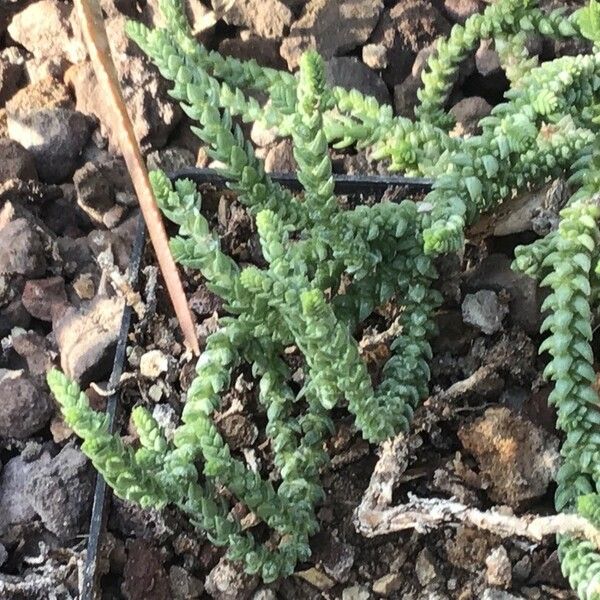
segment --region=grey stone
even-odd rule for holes
[[[28,491],[32,508],[40,516],[44,526],[61,540],[68,541],[78,535],[88,523],[93,494],[94,473],[90,461],[75,447],[65,446],[58,455],[35,470],[28,484]]]
[[[477,267],[465,274],[465,288],[467,292],[474,292],[481,289],[487,289],[499,292],[507,292],[510,297],[509,303],[511,320],[529,334],[535,334],[539,333],[540,307],[539,291],[535,280],[525,275],[516,272],[511,269],[511,261],[507,256],[500,254],[492,254],[484,259]]]
[[[12,111],[10,101],[7,106],[7,115],[8,131],[11,138],[30,151],[33,156],[38,174],[43,181],[50,183],[58,183],[63,181],[73,174],[76,168],[78,159],[91,134],[92,128],[92,122],[83,113],[67,108],[45,108],[31,112],[19,111]]]
[[[383,77],[387,84],[391,87],[400,83],[411,73],[412,66],[418,52],[431,44],[440,36],[450,32],[450,24],[433,4],[424,0],[402,0],[384,12],[371,36],[370,41],[373,45],[385,47],[386,53],[385,58],[379,56],[378,61],[387,66],[383,72]],[[381,56],[381,49],[377,51]]]
[[[201,597],[204,588],[202,582],[180,566],[174,565],[169,570],[170,589],[173,595],[173,600],[194,600]]]
[[[350,587],[346,588],[342,591],[342,600],[370,600],[372,597],[372,595],[367,587],[359,585],[355,585]]]
[[[5,535],[12,526],[24,525],[36,519],[36,513],[30,503],[28,488],[30,478],[41,466],[50,460],[49,454],[44,454],[41,458],[33,462],[25,462],[21,456],[11,458],[4,466],[0,475],[0,535]]]
[[[497,546],[486,558],[486,580],[489,585],[506,589],[510,588],[512,584],[512,566],[506,550],[503,546]]]
[[[25,70],[24,66],[25,62],[21,53],[16,47],[7,47],[0,54],[0,108],[4,106],[6,102],[16,93],[24,77]]]
[[[491,335],[502,328],[502,321],[508,312],[508,306],[500,302],[496,293],[490,290],[481,290],[473,294],[467,294],[462,304],[462,309],[463,321],[478,328],[487,335]]]
[[[258,589],[252,597],[252,600],[277,600],[277,595],[273,590],[266,588]]]
[[[386,84],[376,72],[354,57],[335,57],[328,60],[325,66],[327,81],[331,86],[338,86],[350,90],[355,89],[364,94],[376,98],[379,103],[386,104],[390,104],[390,94]]]
[[[517,596],[512,594],[505,591],[494,589],[488,588],[483,591],[483,593],[480,600],[526,600],[524,596]]]
[[[37,173],[34,160],[30,152],[24,148],[21,144],[8,138],[0,138],[0,155],[2,159],[0,162],[0,183],[13,179],[32,180],[37,180]]]
[[[511,574],[512,578],[522,582],[528,581],[532,574],[532,561],[529,555],[526,554],[513,564]],[[545,562],[540,569],[537,568],[533,578],[535,580],[530,583],[537,583],[538,578],[543,581]],[[559,576],[555,579],[562,579],[562,575],[559,568]],[[563,581],[559,581],[559,585],[563,583]],[[550,561],[550,557],[546,562]]]
[[[417,556],[415,563],[415,574],[421,586],[425,587],[437,581],[440,577],[439,568],[436,562],[436,560],[432,553],[428,548],[424,548]]]
[[[4,225],[0,224],[0,275],[4,274],[13,275],[17,274],[29,277],[39,277],[45,273],[47,265],[44,252],[44,246],[40,235],[34,228],[30,221],[24,218],[17,218]]]
[[[355,556],[355,549],[352,545],[332,539],[328,545],[325,558],[323,560],[323,567],[326,573],[332,577],[337,581],[344,584],[349,578],[351,570],[354,564]]]
[[[181,147],[169,147],[152,152],[148,154],[147,159],[148,168],[152,170],[160,169],[168,173],[189,167],[194,165],[196,161],[193,153],[188,149]]]

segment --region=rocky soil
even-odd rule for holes
[[[112,130],[69,0],[2,0],[0,12],[0,599],[76,599],[96,475],[62,420],[44,382],[45,371],[55,363],[83,384],[97,410],[105,409],[105,390],[125,301],[116,283],[127,267],[138,214],[131,183],[114,143]],[[548,200],[562,189],[558,183],[518,201],[512,208],[474,230],[464,256],[447,258],[439,264],[445,304],[437,316],[440,334],[434,341],[431,396],[416,413],[409,466],[394,496],[452,497],[483,510],[499,504],[518,512],[551,513],[559,443],[552,410],[547,407],[548,386],[541,380],[544,359],[537,356],[540,295],[533,281],[510,272],[513,247],[539,233],[540,217],[548,218]],[[357,437],[346,414],[339,412],[336,435],[328,442],[332,463],[324,478],[327,496],[318,513],[323,530],[312,540],[313,555],[291,578],[267,587],[242,573],[174,510],[157,515],[113,498],[100,565],[102,598],[134,600],[273,600],[318,599],[367,600],[373,598],[488,600],[575,598],[561,576],[553,539],[538,544],[495,536],[464,527],[450,527],[426,534],[411,532],[366,540],[354,530],[353,517],[377,459],[377,450]],[[198,27],[198,39],[221,52],[280,68],[296,69],[302,50],[315,47],[324,55],[331,84],[355,87],[393,105],[398,115],[411,115],[422,68],[435,39],[486,5],[480,0],[242,0],[206,31]],[[168,429],[174,426],[194,368],[185,352],[149,250],[141,274],[139,306],[143,314],[132,330],[121,391],[121,421],[126,438],[136,440],[127,416],[132,405],[144,403]],[[123,34],[125,18],[156,19],[156,0],[101,0],[128,107],[150,167],[206,166],[207,158],[157,72]],[[465,65],[449,103],[458,123],[457,134],[470,135],[508,86],[493,48],[484,43]],[[242,369],[218,416],[219,426],[233,448],[250,463],[268,469],[270,458],[253,379]],[[240,261],[260,261],[251,220],[232,199],[208,190],[204,202],[228,252]],[[214,330],[223,307],[195,274],[187,274],[185,283],[202,341]],[[270,171],[294,170],[290,145],[255,127],[249,132]],[[387,309],[361,342],[367,360],[376,362],[388,349],[372,335],[384,328]],[[579,49],[532,36],[530,47],[544,60]],[[354,173],[374,170],[362,155],[335,155],[336,170]],[[189,10],[199,23],[210,14],[209,1],[187,0]]]

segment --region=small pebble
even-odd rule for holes
[[[141,375],[150,379],[155,379],[168,370],[169,364],[168,358],[161,350],[152,350],[143,354],[140,359],[140,371]]]
[[[335,581],[317,568],[313,567],[304,571],[300,571],[295,573],[296,576],[301,578],[306,581],[311,585],[322,591],[330,590],[335,585]]]
[[[193,576],[180,566],[175,565],[170,568],[169,573],[170,586],[173,596],[173,600],[194,600],[201,597],[204,588],[201,581]]]
[[[390,573],[380,578],[373,583],[373,592],[381,596],[386,597],[400,589],[402,585],[403,578],[400,574],[394,573]]]
[[[347,588],[342,591],[342,600],[371,600],[372,596],[368,588],[364,586],[354,585],[354,586]]]
[[[506,589],[510,588],[512,584],[512,566],[506,550],[503,546],[499,546],[490,553],[486,559],[486,580],[489,585]]]
[[[439,573],[435,558],[429,549],[425,548],[418,554],[415,564],[415,569],[417,578],[420,584],[424,587],[430,584],[439,578]]]

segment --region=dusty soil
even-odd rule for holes
[[[77,598],[79,573],[85,550],[95,475],[71,431],[62,420],[43,380],[46,369],[56,363],[83,383],[96,410],[106,408],[105,390],[125,301],[113,286],[127,267],[138,214],[132,187],[105,120],[101,98],[68,0],[4,0],[0,10],[0,599]],[[545,358],[537,356],[540,293],[532,281],[509,271],[515,245],[535,238],[538,214],[559,183],[517,202],[515,208],[475,231],[463,255],[443,258],[438,264],[444,304],[437,315],[439,333],[433,342],[431,395],[417,412],[410,442],[410,462],[393,496],[399,503],[410,495],[453,498],[481,509],[503,506],[517,512],[551,514],[560,440],[547,404],[548,388],[541,378]],[[102,598],[135,600],[322,598],[352,600],[375,598],[489,600],[575,598],[560,573],[553,539],[537,544],[518,539],[505,539],[461,526],[366,539],[357,533],[352,520],[379,454],[356,434],[348,414],[342,409],[335,413],[337,432],[328,442],[332,465],[323,475],[327,500],[317,509],[322,531],[312,539],[313,556],[291,578],[266,587],[222,559],[222,554],[172,509],[158,515],[112,498],[100,565]],[[244,1],[198,37],[212,48],[278,68],[296,68],[301,51],[314,46],[325,56],[331,83],[354,86],[394,105],[397,114],[412,113],[420,71],[435,39],[485,5],[479,0],[310,0]],[[137,300],[144,313],[131,328],[118,417],[125,437],[136,440],[127,415],[134,404],[146,404],[168,429],[175,426],[194,368],[184,349],[152,256],[146,249]],[[101,0],[127,101],[150,167],[206,166],[206,154],[188,130],[188,121],[166,95],[166,83],[123,35],[123,19],[134,15],[149,22],[156,17],[155,0]],[[272,461],[252,377],[242,368],[216,419],[234,451],[267,472]],[[473,60],[467,62],[449,103],[461,133],[470,134],[508,86],[493,49],[483,43]],[[223,247],[240,262],[261,262],[251,218],[231,198],[206,189],[203,209],[223,238]],[[186,290],[202,342],[214,331],[223,308],[195,273],[185,273]],[[277,142],[255,127],[249,132],[270,171],[288,171],[294,168],[289,142]],[[373,367],[387,352],[385,337],[373,336],[389,327],[393,304],[366,325],[362,347]],[[334,156],[338,172],[376,172],[379,168],[353,152]],[[530,45],[544,60],[578,49],[535,38]],[[210,11],[209,2],[189,0],[189,11],[199,19]]]

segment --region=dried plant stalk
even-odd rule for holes
[[[113,121],[112,128],[116,133],[119,145],[132,180],[160,269],[164,278],[168,292],[188,347],[196,354],[200,354],[193,317],[188,305],[176,265],[171,254],[161,213],[158,207],[149,181],[148,174],[121,91],[115,66],[113,62],[100,6],[97,0],[74,0],[83,35],[100,88],[106,90],[109,113]]]
[[[588,540],[600,549],[600,531],[588,520],[577,514],[562,514],[543,516],[527,514],[522,516],[496,511],[484,511],[463,504],[453,499],[435,498],[419,498],[409,493],[408,502],[391,507],[393,490],[408,465],[408,439],[404,433],[382,444],[380,458],[375,468],[368,487],[353,517],[356,530],[366,537],[373,537],[413,529],[423,534],[445,525],[454,526],[460,524],[492,532],[502,538],[520,537],[538,542],[548,535],[567,535]]]

